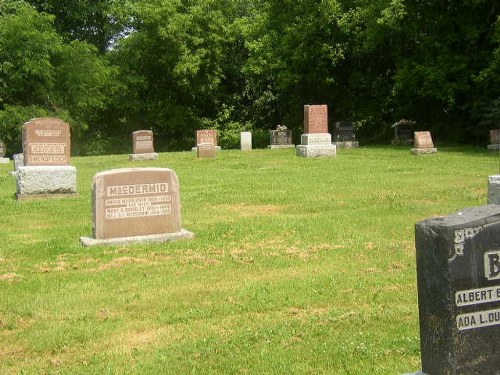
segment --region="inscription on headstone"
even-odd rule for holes
[[[216,130],[208,129],[203,129],[201,130],[197,130],[196,133],[197,145],[204,144],[208,144],[213,146],[217,146],[217,132]]]
[[[68,124],[62,120],[57,118],[35,118],[24,124],[23,129],[23,144],[24,162],[26,166],[39,166],[62,165],[69,165],[70,159],[70,129]]]
[[[328,133],[328,109],[327,105],[304,105],[304,134],[317,133]]]
[[[132,133],[133,141],[133,153],[136,154],[154,153],[153,132],[149,130],[140,130]]]
[[[459,375],[500,374],[500,356],[498,350],[500,346],[500,205],[489,205],[466,209],[458,213],[442,218],[432,218],[416,224],[417,273],[419,303],[422,369],[425,374],[450,374]]]

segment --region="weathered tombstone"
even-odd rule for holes
[[[411,149],[411,152],[416,155],[425,154],[429,154],[436,153],[437,151],[433,144],[432,138],[430,132],[426,131],[420,132],[414,132],[414,148]]]
[[[494,176],[489,176],[488,193],[488,198],[487,203],[490,204],[500,204],[500,175],[492,175]]]
[[[23,139],[23,154],[24,166],[19,166],[17,172],[17,200],[44,197],[51,197],[70,196],[76,194],[76,168],[70,165],[70,126],[62,120],[55,118],[35,118],[24,124],[22,133]]]
[[[500,129],[494,129],[490,130],[490,143],[487,148],[492,151],[496,151],[500,150]]]
[[[487,206],[468,208],[447,217],[432,218],[417,223],[415,227],[417,274],[420,326],[422,372],[429,375],[447,374],[459,375],[500,374],[500,355],[498,349],[500,345],[500,205],[487,205]]]
[[[240,135],[240,150],[243,151],[248,151],[252,150],[252,133],[250,132],[241,132]]]
[[[93,208],[93,238],[81,237],[81,243],[85,246],[132,243],[137,242],[162,242],[180,239],[193,238],[194,234],[181,228],[180,195],[178,178],[173,170],[165,168],[124,168],[101,172],[94,175],[92,192]]]
[[[216,157],[216,153],[217,151],[216,146],[215,146],[211,144],[198,144],[197,149],[197,157],[200,158],[212,158]]]
[[[413,137],[414,135],[413,127],[416,123],[415,121],[411,120],[402,119],[393,124],[392,127],[394,130],[394,138],[391,143],[394,145],[413,145],[414,141]]]
[[[10,162],[10,159],[4,157],[6,153],[6,148],[5,144],[1,139],[0,141],[0,164],[6,164]]]
[[[359,143],[356,139],[355,130],[355,124],[351,122],[344,121],[342,122],[335,122],[334,138],[336,142],[335,141],[337,147],[342,148],[354,148],[359,147]]]
[[[328,109],[327,105],[304,105],[304,133],[301,137],[301,145],[296,146],[296,152],[297,156],[309,158],[310,157],[325,157],[336,156],[336,145],[331,143],[331,135],[328,131]]]
[[[129,154],[129,161],[148,160],[154,160],[158,159],[158,153],[154,153],[153,132],[149,130],[140,130],[132,133],[133,145],[133,154]]]
[[[220,150],[221,149],[218,145],[218,141],[217,130],[211,129],[202,129],[196,131],[196,146],[192,148],[192,150],[198,152],[197,146],[202,145],[210,145],[214,147],[216,151]]]
[[[293,143],[292,135],[292,131],[287,128],[286,126],[282,125],[278,125],[276,129],[270,131],[270,145],[267,147],[270,149],[293,148],[296,146]]]

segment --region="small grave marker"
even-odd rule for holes
[[[336,122],[335,125],[334,137],[335,141],[337,147],[344,148],[355,148],[359,147],[359,143],[356,139],[355,128],[355,124],[351,122],[345,121],[340,122]]]
[[[269,149],[292,148],[296,147],[293,143],[292,135],[292,131],[287,128],[286,126],[282,125],[278,125],[276,129],[270,131],[270,144],[268,147]]]
[[[437,149],[434,147],[430,131],[422,131],[420,132],[414,132],[414,144],[415,148],[411,148],[411,152],[416,155],[437,153]]]
[[[252,133],[250,132],[241,132],[240,135],[240,147],[241,151],[248,151],[252,150]]]
[[[5,144],[1,139],[0,141],[0,164],[6,164],[10,162],[10,159],[4,157],[6,153],[6,148]]]
[[[139,130],[132,133],[133,145],[133,154],[128,155],[130,161],[144,160],[154,160],[158,159],[158,154],[154,152],[153,132],[150,130]]]
[[[500,150],[500,129],[493,129],[489,131],[490,135],[490,143],[488,146],[488,150],[495,151],[496,151]]]

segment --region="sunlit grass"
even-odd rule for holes
[[[221,151],[215,159],[198,159],[190,152],[161,154],[158,161],[129,163],[127,155],[75,158],[71,161],[78,169],[78,198],[19,202],[14,199],[15,181],[8,173],[12,166],[0,166],[0,373],[114,374],[118,373],[269,374],[288,373],[321,374],[399,374],[420,369],[414,246],[414,223],[423,219],[486,203],[488,175],[498,174],[498,157],[478,149],[440,149],[437,155],[414,157],[406,148],[364,148],[340,151],[335,159],[298,159],[292,150]],[[180,179],[183,227],[197,234],[195,240],[164,244],[82,248],[78,237],[91,235],[91,181],[95,173],[108,169],[133,166],[169,167],[176,171]]]

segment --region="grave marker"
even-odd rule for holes
[[[209,144],[199,144],[197,147],[197,157],[200,158],[212,158],[216,157],[216,153],[217,151],[216,146]]]
[[[423,131],[419,132],[414,132],[414,144],[415,148],[411,148],[411,152],[416,155],[437,153],[437,149],[434,147],[431,135],[429,131]]]
[[[6,153],[6,148],[5,144],[1,139],[0,141],[0,164],[6,164],[10,162],[10,159],[4,157]]]
[[[133,154],[129,154],[129,161],[146,160],[154,160],[158,159],[158,154],[154,152],[153,132],[150,130],[139,130],[132,133],[133,145]]]
[[[241,132],[240,135],[240,147],[241,151],[248,151],[252,150],[252,133],[250,132]]]
[[[489,131],[490,135],[490,143],[487,148],[492,151],[496,151],[500,150],[500,129],[493,129]]]
[[[92,189],[93,203],[93,238],[81,237],[81,242],[86,246],[135,242],[161,242],[184,238],[192,238],[193,234],[181,228],[180,195],[178,178],[173,170],[165,168],[121,168],[98,173],[94,176]]]
[[[296,152],[297,156],[309,158],[310,157],[325,157],[336,156],[336,145],[331,143],[331,135],[328,131],[328,109],[327,105],[304,105],[304,133],[301,137],[301,145],[296,146]]]
[[[296,147],[293,143],[292,135],[292,131],[286,128],[286,126],[278,125],[276,130],[270,130],[270,144],[268,147],[269,149],[292,148]]]
[[[359,147],[359,143],[356,139],[355,130],[355,124],[351,122],[345,121],[340,122],[336,122],[335,125],[334,138],[336,141],[336,146],[342,148],[355,148]]]
[[[431,375],[438,374],[470,375],[475,374],[498,374],[500,367],[500,355],[498,351],[500,344],[500,205],[488,205],[480,207],[468,208],[450,216],[428,219],[416,224],[415,231],[417,258],[417,273],[420,325],[422,369],[423,373]]]

